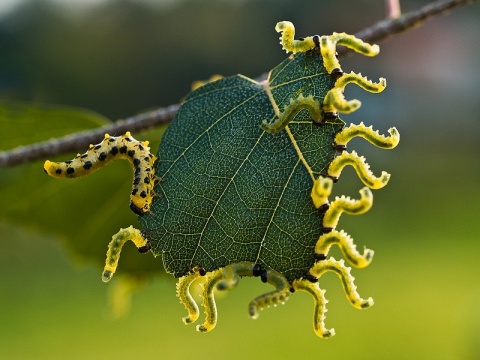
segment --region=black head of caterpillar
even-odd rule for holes
[[[126,159],[131,163],[134,169],[134,175],[131,195],[130,196],[130,209],[138,215],[142,215],[148,212],[153,198],[153,187],[157,181],[154,164],[157,158],[151,153],[148,145],[148,141],[142,142],[136,140],[131,136],[130,132],[126,132],[124,135],[116,137],[110,136],[106,133],[104,140],[100,143],[96,145],[90,145],[88,150],[83,154],[79,154],[73,159],[69,161],[56,163],[47,160],[44,165],[44,171],[49,175],[58,178],[69,178],[78,177],[89,174],[112,161],[119,159]]]

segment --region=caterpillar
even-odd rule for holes
[[[134,175],[131,195],[130,196],[130,208],[136,215],[142,215],[149,211],[154,195],[153,188],[159,179],[155,175],[155,163],[157,159],[154,155],[150,153],[149,141],[140,142],[136,140],[131,136],[130,132],[126,132],[124,135],[116,137],[105,134],[103,141],[96,145],[90,145],[88,150],[83,154],[78,154],[74,159],[64,162],[54,162],[47,160],[44,165],[44,170],[48,175],[58,178],[75,178],[90,174],[110,162],[119,159],[127,159],[134,169]]]

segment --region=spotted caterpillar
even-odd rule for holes
[[[90,174],[102,166],[111,161],[119,159],[125,159],[129,161],[135,169],[132,190],[130,197],[130,208],[135,214],[142,215],[149,210],[154,195],[153,188],[158,181],[155,175],[155,169],[154,164],[157,158],[149,152],[150,150],[148,141],[140,142],[131,137],[130,132],[126,132],[125,135],[114,137],[107,134],[102,142],[96,145],[90,145],[88,150],[83,154],[79,154],[72,160],[58,163],[47,160],[44,165],[44,171],[49,175],[58,178],[72,178]]]

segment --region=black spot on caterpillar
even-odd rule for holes
[[[154,164],[157,158],[149,152],[148,141],[142,142],[136,140],[131,136],[130,132],[126,132],[126,134],[118,137],[112,137],[107,134],[102,142],[96,145],[91,145],[85,154],[79,154],[72,160],[64,162],[52,162],[47,160],[44,165],[44,169],[47,174],[53,177],[60,178],[72,178],[90,174],[96,170],[114,160],[120,159],[124,159],[128,160],[134,169],[134,174],[133,187],[130,198],[130,209],[138,215],[142,215],[149,210],[154,195],[153,188],[156,183],[155,170]]]

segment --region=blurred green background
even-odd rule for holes
[[[382,43],[380,55],[372,59],[356,55],[343,59],[343,70],[361,72],[374,80],[383,75],[389,82],[383,94],[370,94],[348,86],[345,95],[363,100],[362,109],[342,119],[349,122],[372,124],[382,132],[395,125],[403,138],[395,151],[381,151],[359,140],[348,147],[366,156],[376,174],[385,169],[393,174],[389,186],[375,193],[375,207],[362,217],[343,217],[339,226],[354,236],[359,248],[366,246],[375,250],[373,265],[364,270],[353,270],[361,296],[375,298],[375,306],[365,311],[354,310],[348,303],[334,274],[320,279],[330,301],[326,324],[338,332],[331,340],[319,340],[312,331],[312,297],[302,292],[291,297],[285,306],[266,310],[255,322],[246,315],[249,300],[269,288],[255,279],[243,279],[239,287],[219,300],[219,324],[211,334],[200,334],[180,321],[185,312],[175,296],[174,279],[161,273],[161,260],[139,255],[130,245],[124,249],[117,278],[124,273],[143,279],[154,275],[134,297],[129,315],[116,321],[108,315],[108,292],[116,287],[99,280],[109,237],[121,227],[139,224],[127,206],[132,173],[126,164],[115,164],[93,176],[71,181],[53,180],[43,174],[41,162],[0,170],[0,359],[184,359],[198,357],[216,359],[312,358],[365,359],[480,359],[480,276],[480,193],[480,70],[480,6],[477,2]],[[343,31],[353,33],[384,17],[384,1],[313,1],[301,0],[263,1],[164,1],[110,1],[94,7],[68,5],[64,2],[26,1],[11,11],[0,14],[0,100],[35,102],[35,108],[13,103],[0,107],[0,150],[96,126],[109,121],[177,102],[188,93],[191,82],[216,74],[229,75],[241,73],[254,78],[275,66],[285,56],[273,26],[282,19],[294,22],[298,36]],[[334,192],[356,196],[360,183],[353,171],[347,168]],[[133,135],[151,142],[155,152],[161,133],[161,129]],[[402,1],[403,12],[415,9],[428,1]],[[66,106],[85,108],[99,114],[75,112]],[[60,112],[43,104],[64,104]],[[51,160],[69,160],[73,154]]]

